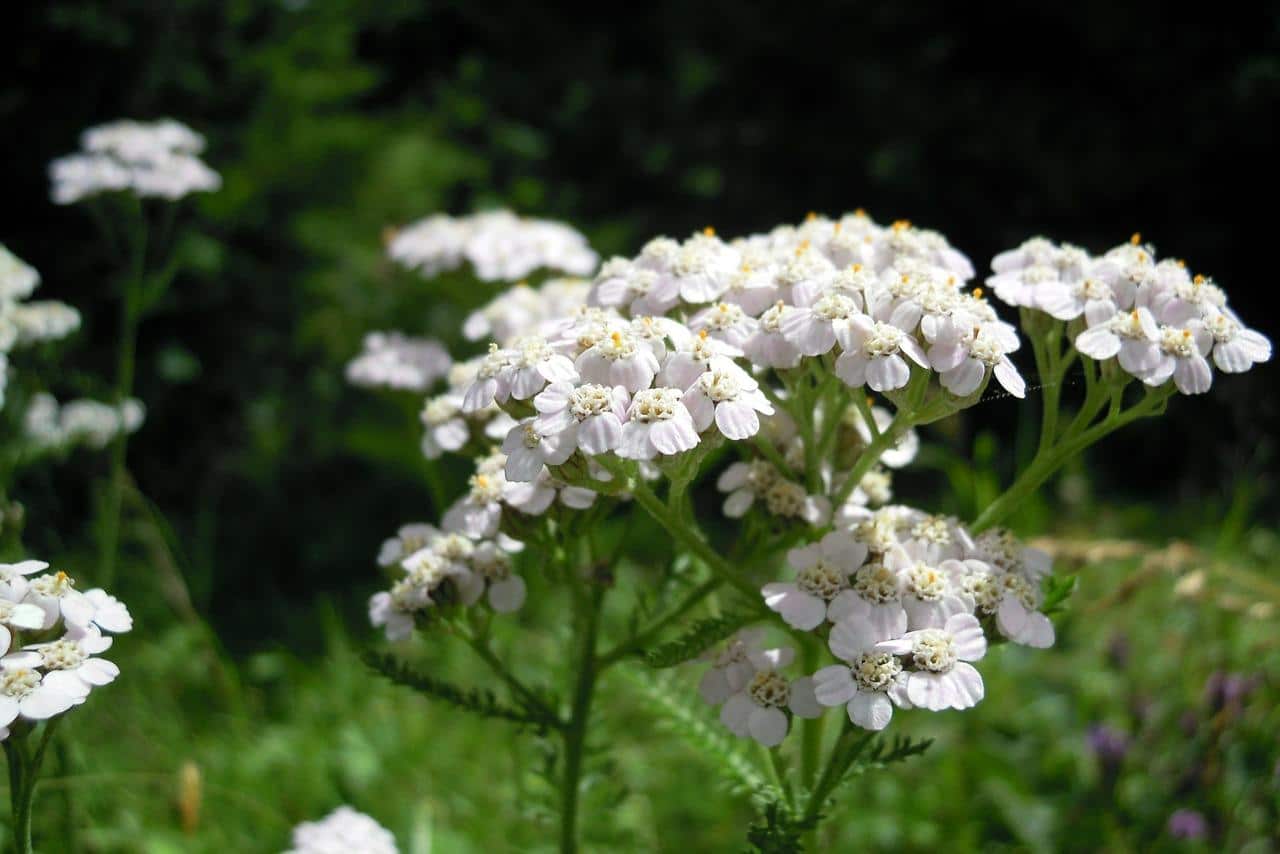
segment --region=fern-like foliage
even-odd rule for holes
[[[817,826],[818,816],[797,818],[780,801],[772,800],[765,803],[757,820],[748,828],[747,839],[752,851],[761,854],[799,854],[804,851],[802,835]]]
[[[560,723],[532,704],[513,706],[502,704],[491,690],[476,688],[465,688],[421,672],[391,655],[367,650],[361,657],[365,664],[394,683],[404,686],[461,710],[483,717],[502,720],[535,729],[541,735]]]
[[[696,621],[685,634],[674,640],[659,646],[642,654],[643,659],[650,667],[658,669],[673,667],[696,657],[714,645],[728,638],[741,628],[759,617],[753,615],[737,614],[722,617],[708,618]]]
[[[656,718],[661,721],[674,733],[709,759],[714,767],[722,771],[730,788],[755,793],[765,792],[776,799],[776,792],[760,772],[755,762],[741,751],[739,741],[731,736],[717,721],[709,720],[706,706],[672,683],[670,679],[638,671],[633,668],[619,668],[619,672],[634,686],[656,713]]]
[[[1051,615],[1065,609],[1066,600],[1071,596],[1075,589],[1077,576],[1073,575],[1049,576],[1044,583],[1044,599],[1041,609],[1046,615]]]

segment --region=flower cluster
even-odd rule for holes
[[[55,301],[26,301],[40,284],[39,272],[15,256],[4,246],[0,244],[0,406],[2,406],[7,382],[8,354],[15,348],[66,337],[80,328],[81,318],[77,310],[63,303]]]
[[[402,526],[395,535],[384,542],[378,557],[379,565],[395,572],[397,577],[390,590],[377,593],[369,601],[369,615],[374,626],[383,628],[389,641],[409,638],[416,619],[436,607],[457,604],[473,606],[483,597],[496,613],[508,613],[518,610],[524,603],[526,592],[524,579],[514,572],[513,552],[520,550],[519,544],[494,532],[486,537],[472,538],[457,532],[443,531],[429,524],[417,523]]]
[[[400,229],[390,238],[387,249],[389,256],[401,266],[431,277],[469,263],[478,278],[488,281],[515,281],[541,269],[556,270],[575,275],[587,275],[594,271],[599,259],[581,234],[565,223],[517,216],[508,210],[494,210],[462,217],[453,217],[441,214],[431,216]]]
[[[176,120],[165,119],[149,123],[130,120],[120,120],[88,129],[81,134],[81,151],[53,160],[49,169],[52,185],[52,199],[57,204],[70,204],[108,192],[130,192],[139,197],[156,197],[175,201],[195,192],[215,191],[221,186],[221,177],[199,158],[205,144],[204,137]]]
[[[453,361],[444,347],[438,340],[409,337],[397,331],[369,333],[364,337],[362,353],[349,362],[346,368],[346,379],[356,386],[423,392],[447,375]]]
[[[1226,292],[1209,277],[1193,273],[1179,259],[1156,260],[1155,249],[1136,236],[1096,258],[1081,248],[1036,237],[994,258],[993,275],[986,281],[997,297],[1008,304],[1045,313],[1069,324],[1077,352],[1097,361],[1115,360],[1124,372],[1150,386],[1160,386],[1172,380],[1181,394],[1206,393],[1213,382],[1210,361],[1225,373],[1240,373],[1271,358],[1271,342],[1260,333],[1247,327],[1228,305]]]
[[[0,661],[0,740],[7,738],[16,721],[33,722],[52,718],[85,701],[92,689],[111,683],[119,673],[117,665],[98,656],[112,646],[112,639],[102,633],[123,633],[132,629],[132,618],[123,603],[100,588],[79,592],[73,579],[64,572],[47,573],[48,563],[29,559],[15,564],[0,564],[0,648],[4,653]]]
[[[721,719],[736,735],[749,736],[769,747],[781,742],[789,727],[789,716],[817,717],[825,707],[844,706],[853,724],[875,731],[888,726],[894,708],[968,709],[984,697],[983,679],[972,663],[984,657],[989,633],[1029,646],[1048,647],[1054,640],[1053,624],[1037,609],[1042,603],[1041,583],[1051,570],[1048,555],[1022,545],[1006,531],[992,531],[973,538],[957,520],[929,515],[907,507],[893,506],[864,514],[860,521],[831,531],[817,541],[791,550],[786,557],[795,574],[792,581],[767,584],[762,591],[766,603],[794,630],[820,632],[838,663],[792,680],[779,674],[794,658],[790,649],[761,649],[761,631],[742,631],[725,646],[702,656],[713,663],[700,684],[701,693],[708,702],[721,707]]]
[[[284,854],[390,854],[397,854],[398,850],[393,835],[371,817],[344,805],[336,809],[319,821],[302,823],[295,827],[292,834],[292,848]]]
[[[447,390],[425,401],[423,451],[430,457],[453,451],[477,458],[466,492],[445,513],[440,527],[409,525],[385,545],[382,564],[401,567],[406,576],[371,602],[371,617],[392,638],[408,636],[418,615],[441,602],[475,603],[487,589],[494,611],[514,610],[525,598],[524,582],[510,573],[510,558],[496,571],[478,567],[517,546],[504,535],[563,536],[572,511],[633,498],[684,546],[707,546],[691,515],[686,491],[718,448],[731,453],[716,480],[725,517],[744,520],[739,547],[755,561],[788,566],[786,578],[763,585],[761,612],[775,612],[793,635],[817,634],[837,662],[795,679],[782,675],[795,656],[787,647],[763,647],[760,633],[739,634],[715,653],[701,689],[731,731],[771,747],[784,740],[793,719],[843,705],[853,724],[876,731],[888,725],[895,709],[966,709],[981,701],[986,688],[976,667],[993,641],[1048,648],[1056,638],[1045,605],[1051,561],[984,517],[973,525],[892,503],[892,471],[913,462],[920,444],[914,429],[975,404],[994,380],[1004,396],[1023,397],[1027,387],[1010,357],[1020,349],[1020,336],[975,286],[973,264],[938,234],[901,221],[883,226],[857,211],[728,241],[708,229],[681,240],[654,238],[634,257],[607,260],[589,284],[564,279],[511,287],[467,319],[466,338],[491,338],[487,352],[452,366]],[[1021,319],[1039,337],[1049,323],[1061,323],[1080,354],[1099,359],[1119,355],[1120,380],[1204,390],[1210,356],[1222,370],[1239,371],[1270,357],[1270,344],[1231,315],[1221,290],[1172,262],[1154,263],[1150,247],[1128,244],[1096,259],[1081,250],[1034,241],[998,257],[987,285],[1000,300],[1030,310]],[[745,593],[752,583],[703,551],[701,560]],[[647,482],[665,476],[671,482],[664,501]],[[1208,342],[1188,350],[1176,341]]]
[[[78,399],[62,404],[49,394],[41,392],[32,396],[23,417],[23,436],[37,449],[67,449],[81,444],[99,450],[108,446],[118,435],[135,433],[141,426],[145,417],[145,409],[141,401],[131,398],[117,406],[89,399]]]

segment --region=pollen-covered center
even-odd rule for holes
[[[707,312],[704,318],[705,325],[711,329],[722,330],[730,328],[742,322],[746,316],[741,307],[732,303],[720,302],[711,311]]]
[[[518,368],[530,368],[547,359],[555,353],[545,339],[539,336],[529,336],[517,340],[513,348],[516,354],[511,364]]]
[[[1086,301],[1101,301],[1113,299],[1113,292],[1111,288],[1106,282],[1093,278],[1086,278],[1076,286],[1077,294]]]
[[[1196,345],[1193,333],[1187,329],[1180,329],[1169,327],[1162,327],[1160,343],[1162,351],[1178,358],[1189,358],[1197,353]]]
[[[698,385],[705,395],[715,403],[736,400],[742,392],[742,385],[738,378],[726,371],[720,370],[712,370],[703,373],[698,380]]]
[[[958,660],[954,640],[950,634],[942,630],[930,629],[921,632],[914,642],[911,655],[915,666],[923,670],[938,673],[950,672]]]
[[[850,667],[853,678],[860,688],[870,691],[884,691],[902,671],[902,666],[896,657],[888,653],[866,652],[858,656]]]
[[[758,705],[768,707],[784,707],[788,704],[790,688],[786,679],[772,671],[762,671],[755,674],[748,687],[748,692],[751,697]]]
[[[952,541],[951,529],[945,516],[928,515],[914,524],[911,530],[912,538],[923,540],[938,545],[949,545]]]
[[[796,579],[797,586],[802,590],[829,602],[840,592],[847,587],[847,580],[845,575],[839,567],[820,558],[810,566],[798,571]]]
[[[1113,322],[1113,331],[1119,336],[1131,339],[1139,340],[1147,338],[1147,332],[1142,323],[1140,312],[1136,310],[1118,315]]]
[[[427,400],[421,414],[422,421],[429,426],[438,426],[458,415],[460,408],[456,398],[449,395],[440,395]]]
[[[967,574],[963,579],[961,585],[965,593],[972,597],[978,609],[983,613],[990,614],[997,611],[1004,594],[1004,590],[1001,584],[991,572],[984,570],[978,570]]]
[[[675,388],[655,388],[638,391],[633,399],[630,414],[632,419],[643,422],[666,421],[676,417],[682,393]]]
[[[1016,597],[1026,610],[1035,610],[1039,604],[1039,594],[1035,587],[1026,580],[1020,573],[1008,573],[1000,579],[1001,586],[1005,592]]]
[[[788,517],[800,516],[803,512],[807,495],[803,488],[793,482],[779,478],[765,493],[766,506],[769,512],[779,516]]]
[[[936,601],[940,599],[946,594],[948,587],[948,582],[945,574],[935,567],[918,562],[909,569],[905,576],[905,585],[909,594],[922,601]]]
[[[616,329],[599,338],[594,346],[595,351],[606,359],[613,361],[631,358],[635,355],[638,345],[636,337],[628,330]]]
[[[866,358],[879,358],[896,354],[899,350],[905,334],[899,329],[889,324],[877,321],[870,332],[862,342],[862,352]]]
[[[31,581],[30,589],[37,594],[42,596],[61,597],[70,592],[74,586],[74,581],[64,572],[60,571],[56,573],[42,575]]]
[[[899,580],[897,574],[882,563],[877,562],[864,565],[857,570],[853,577],[852,589],[865,601],[876,604],[883,604],[897,601],[899,597]]]
[[[457,533],[449,533],[438,538],[433,544],[433,550],[444,559],[451,561],[461,561],[471,556],[475,548],[473,541]]]
[[[764,460],[754,460],[748,463],[747,484],[754,493],[761,493],[767,490],[780,479],[780,474],[774,465]]]
[[[76,668],[88,657],[77,642],[64,639],[60,639],[41,649],[43,664],[49,670],[64,670]]]
[[[600,415],[611,410],[613,403],[612,391],[603,385],[595,384],[586,384],[571,391],[568,400],[568,408],[575,419],[580,422],[590,417]]]
[[[1004,354],[1004,349],[994,336],[984,330],[979,330],[969,345],[969,350],[971,357],[980,361],[989,366],[993,366],[1000,361]]]
[[[510,362],[510,357],[508,353],[498,348],[497,344],[490,344],[489,350],[480,363],[477,376],[483,379],[489,379],[497,376]]]
[[[523,425],[522,429],[521,438],[522,445],[527,449],[532,450],[538,447],[542,441],[542,437],[537,431],[532,422]]]
[[[41,677],[39,673],[26,668],[0,671],[0,694],[19,700],[25,697],[35,690],[41,684]]]
[[[844,294],[828,292],[813,303],[812,311],[815,316],[828,322],[848,318],[857,312],[857,307],[854,301]]]
[[[1203,319],[1205,328],[1217,342],[1226,342],[1238,335],[1239,327],[1231,318],[1223,314],[1213,314]]]
[[[760,316],[759,320],[760,328],[766,332],[775,333],[780,332],[781,322],[787,308],[784,302],[780,301],[769,308]]]
[[[473,503],[487,504],[498,501],[502,497],[503,487],[502,479],[494,475],[479,473],[472,476],[469,480],[470,491],[469,496]]]

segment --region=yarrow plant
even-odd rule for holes
[[[370,619],[395,643],[420,634],[458,636],[475,651],[509,696],[447,684],[384,654],[369,659],[389,677],[465,709],[522,724],[555,740],[562,850],[575,850],[585,748],[598,678],[615,665],[706,663],[698,688],[729,735],[761,745],[763,768],[742,754],[722,764],[766,804],[751,840],[772,839],[770,850],[799,850],[831,809],[837,790],[859,771],[920,754],[928,744],[879,736],[898,715],[966,710],[985,698],[983,675],[1005,642],[1044,649],[1056,640],[1051,616],[1071,588],[1049,559],[1003,526],[1021,501],[1085,448],[1137,419],[1162,413],[1172,396],[1207,391],[1214,369],[1235,374],[1271,357],[1270,343],[1231,312],[1222,288],[1136,239],[1098,255],[1038,238],[997,257],[982,287],[973,264],[941,235],[902,221],[883,226],[861,211],[727,240],[708,228],[682,241],[655,237],[633,257],[606,260],[592,281],[515,285],[475,314],[468,338],[490,337],[486,351],[459,359],[425,401],[423,452],[463,454],[476,460],[465,490],[435,524],[407,524],[385,542],[377,559],[392,585],[370,600]],[[916,430],[988,401],[1026,398],[1024,341],[1029,342],[1042,409],[1038,453],[1000,496],[969,521],[894,502],[892,472],[912,463],[922,440]],[[534,685],[493,644],[493,628],[529,601],[562,601],[541,613],[572,613],[565,698]],[[644,565],[654,553],[625,534],[643,516],[672,544],[675,561],[660,570]],[[1060,388],[1072,370],[1084,376],[1084,399],[1065,405]],[[718,518],[699,518],[708,486],[720,494]],[[604,617],[605,602],[629,616],[621,627]],[[614,603],[621,590],[645,590],[637,603]],[[1019,309],[1017,325],[997,310],[1000,303]]]
[[[179,202],[193,194],[217,191],[221,186],[220,176],[200,158],[207,143],[202,135],[179,121],[167,118],[149,122],[124,119],[89,128],[80,135],[80,150],[50,163],[51,200],[58,205],[80,204],[91,214],[118,275],[113,282],[120,305],[114,404],[120,420],[110,439],[111,461],[101,542],[101,576],[107,584],[114,578],[126,476],[127,441],[142,408],[131,398],[136,370],[136,345],[139,325],[161,300],[184,264],[183,239],[175,230]],[[47,418],[39,426],[49,427]]]
[[[15,851],[31,851],[30,827],[35,786],[48,744],[63,713],[85,702],[93,690],[110,684],[120,673],[118,666],[101,656],[112,646],[112,635],[132,630],[132,618],[126,606],[101,588],[79,591],[73,578],[63,571],[49,572],[49,563],[27,560],[0,566],[0,664],[0,735],[8,762]]]

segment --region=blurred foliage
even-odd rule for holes
[[[681,235],[710,223],[727,235],[861,206],[883,221],[906,215],[945,232],[981,266],[993,253],[1039,231],[1101,250],[1135,231],[1221,280],[1246,319],[1276,339],[1270,292],[1270,218],[1246,214],[1273,178],[1280,99],[1280,14],[1275,3],[1224,5],[1174,14],[1156,2],[994,6],[862,3],[785,9],[765,5],[660,3],[631,11],[624,25],[603,27],[566,8],[412,0],[176,0],[50,0],[9,10],[0,73],[0,158],[6,173],[0,240],[44,273],[43,295],[72,302],[86,314],[67,369],[49,376],[66,393],[93,367],[112,363],[116,310],[88,217],[48,203],[45,166],[92,123],[172,114],[205,133],[225,189],[187,205],[180,279],[142,331],[139,389],[149,420],[131,446],[130,573],[117,592],[139,612],[139,629],[117,648],[127,677],[65,722],[70,735],[43,791],[40,833],[49,851],[279,851],[291,825],[349,800],[387,823],[410,852],[532,850],[547,838],[552,798],[541,773],[554,755],[503,726],[462,718],[376,676],[357,657],[369,634],[361,615],[378,542],[402,522],[435,517],[416,440],[418,401],[348,388],[341,370],[369,329],[396,328],[453,339],[464,312],[488,293],[462,275],[429,284],[394,269],[381,254],[384,229],[441,209],[458,213],[498,203],[575,223],[605,252],[632,252],[653,233]],[[1195,599],[1171,600],[1174,578],[1131,557],[1088,561],[1060,628],[1061,648],[1045,656],[1001,647],[987,676],[990,701],[966,715],[901,715],[902,733],[938,741],[928,755],[842,793],[845,809],[823,831],[832,850],[1274,849],[1279,809],[1275,620],[1238,605],[1276,600],[1275,367],[1268,365],[1117,439],[1020,512],[1021,531],[1195,540],[1209,559]],[[595,736],[587,799],[592,848],[737,850],[753,817],[710,783],[711,767],[685,742],[652,734],[651,699],[624,670],[603,685],[610,724]],[[932,429],[937,448],[897,481],[901,495],[971,517],[1030,450],[1035,397],[982,403],[967,420]],[[32,554],[87,557],[101,459],[79,455],[20,484]],[[464,650],[420,649],[433,674],[486,689]],[[1211,832],[1203,843],[1174,843],[1166,822],[1177,807],[1201,810]],[[1126,736],[1123,759],[1103,762],[1086,747],[1089,729],[1102,723]],[[1228,672],[1251,686],[1235,704],[1205,687]],[[508,652],[532,665],[550,659],[550,642],[524,641]]]

